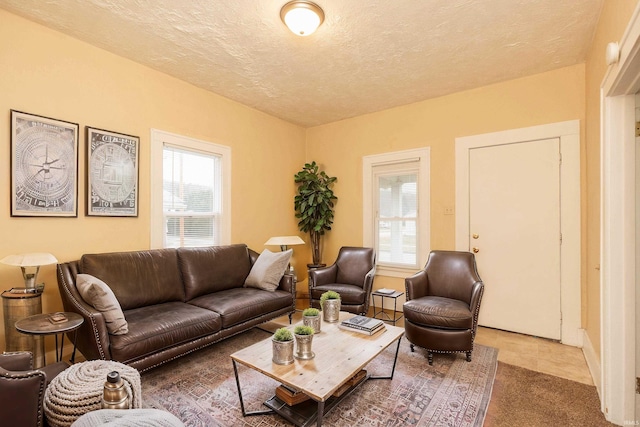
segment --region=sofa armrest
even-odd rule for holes
[[[293,294],[295,300],[296,290],[296,285],[295,276],[290,274],[284,274],[280,281],[278,289],[286,291],[291,293]]]
[[[57,271],[58,285],[65,311],[74,312],[80,314],[85,320],[77,332],[77,349],[84,355],[87,360],[99,359],[106,360],[111,360],[110,349],[110,341],[105,319],[101,313],[83,300],[76,287],[75,278],[79,272],[78,267],[78,261],[58,264]]]

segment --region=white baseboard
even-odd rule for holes
[[[584,330],[583,339],[583,345],[582,349],[589,370],[597,391],[600,401],[602,401],[601,388],[601,370],[600,357],[595,351],[589,338],[588,334]]]

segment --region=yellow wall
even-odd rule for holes
[[[444,215],[445,207],[455,207],[455,138],[459,137],[576,119],[580,119],[583,130],[585,105],[584,93],[585,65],[578,65],[553,71],[408,105],[308,129],[307,134],[307,159],[316,161],[326,167],[327,173],[338,178],[335,188],[338,199],[333,230],[327,236],[323,260],[328,263],[333,261],[341,245],[362,245],[362,156],[409,149],[419,147],[431,147],[431,249],[455,249],[455,215]],[[389,287],[404,290],[404,279],[377,276],[374,287]]]
[[[586,206],[583,212],[583,238],[586,242],[586,253],[583,257],[583,277],[586,277],[586,320],[583,325],[596,354],[600,356],[601,323],[600,310],[600,157],[600,87],[607,69],[605,58],[606,45],[610,42],[619,42],[637,5],[638,0],[606,0],[603,6],[596,33],[587,57],[586,68],[586,139],[584,146],[582,161],[586,163],[586,174],[583,182],[586,182]]]
[[[0,152],[0,199],[3,203],[0,209],[0,258],[10,254],[39,251],[51,252],[61,261],[77,260],[83,253],[145,249],[149,248],[150,220],[150,129],[154,128],[230,146],[232,151],[232,243],[244,242],[257,251],[262,251],[264,243],[270,236],[296,234],[297,228],[293,213],[294,175],[301,167],[305,159],[304,129],[224,98],[0,10]],[[80,124],[78,218],[11,218],[9,205],[10,195],[10,108]],[[139,136],[141,140],[139,218],[102,218],[85,216],[85,144],[84,129],[86,125]],[[41,268],[39,279],[46,283],[43,305],[45,313],[62,309],[53,265]],[[0,290],[22,285],[19,268],[0,265]],[[0,324],[0,343],[4,343],[4,325]],[[305,249],[296,249],[295,253],[304,255]],[[306,256],[298,263],[305,268]],[[53,344],[47,340],[49,351]]]

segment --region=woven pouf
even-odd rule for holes
[[[74,364],[55,377],[46,389],[44,400],[44,409],[47,420],[51,427],[69,427],[78,418],[88,412],[101,409],[104,385],[108,373],[112,371],[118,371],[122,379],[129,398],[130,408],[140,408],[142,404],[141,399],[141,384],[139,372],[133,368],[118,362],[101,360],[94,360]]]

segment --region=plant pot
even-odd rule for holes
[[[333,323],[338,322],[339,318],[339,314],[341,306],[341,299],[328,299],[323,302],[323,306],[322,309],[324,321],[329,323]]]
[[[319,314],[318,316],[303,316],[303,323],[305,326],[309,326],[313,328],[314,329],[314,333],[317,334],[321,332],[321,326],[322,320]]]
[[[286,365],[290,364],[294,362],[294,341],[280,341],[272,340],[273,350],[273,354],[272,361],[277,364],[282,365]]]
[[[294,334],[296,342],[296,349],[295,358],[303,360],[308,360],[313,358],[316,356],[312,350],[312,345],[313,335],[302,335]]]

